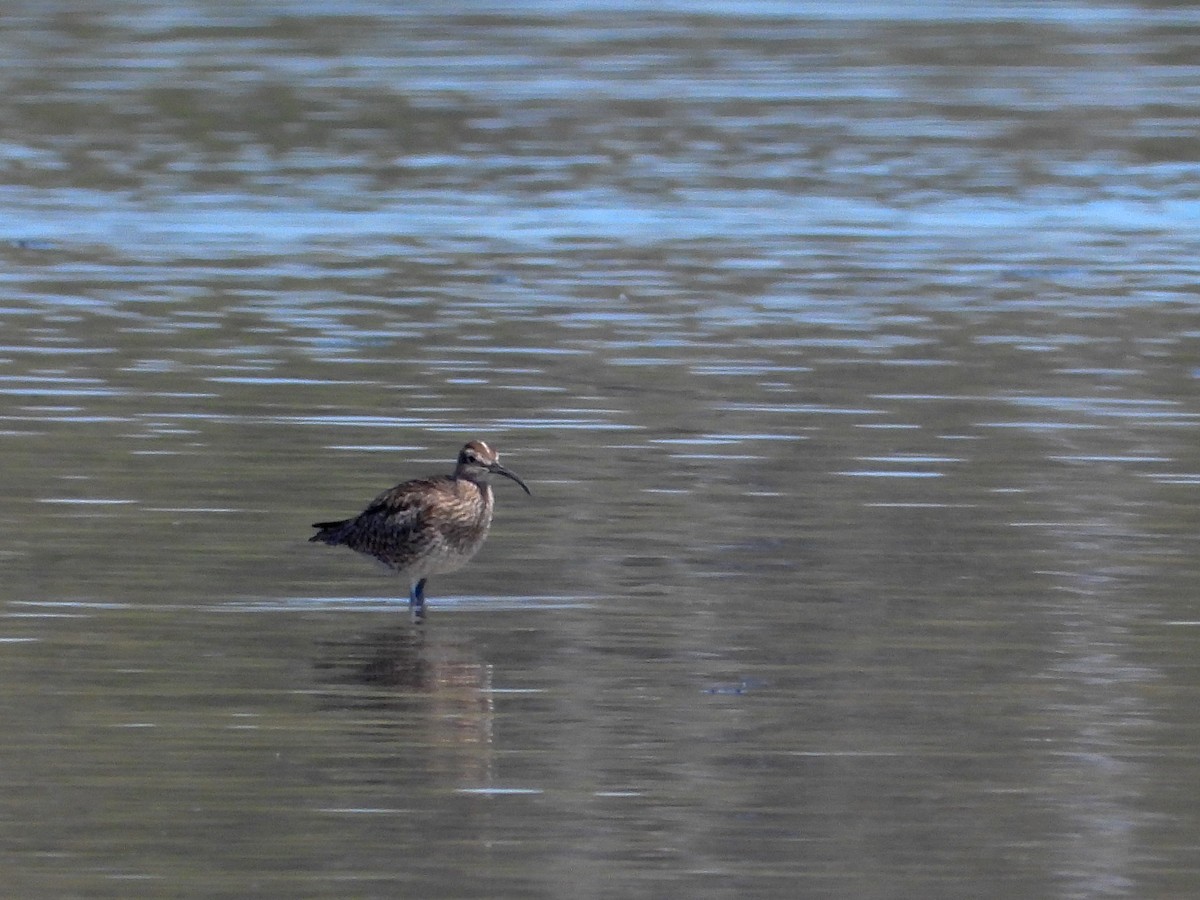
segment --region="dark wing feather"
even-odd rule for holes
[[[452,487],[451,478],[434,478],[405,482],[380,494],[357,516],[346,520],[314,524],[320,530],[309,539],[333,545],[344,545],[377,558],[387,563],[398,563],[397,553],[399,549],[408,546],[413,533],[421,529],[428,511],[437,494]]]

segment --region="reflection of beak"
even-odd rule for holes
[[[531,495],[531,491],[519,476],[496,461],[487,467],[490,472],[504,476],[514,481],[520,485],[528,495]]]

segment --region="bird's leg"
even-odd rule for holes
[[[414,622],[418,624],[423,623],[426,610],[425,603],[424,590],[426,579],[423,578],[414,584],[411,590],[409,601],[411,616]]]
[[[424,589],[427,579],[422,578],[413,585],[409,598],[410,606],[415,610],[423,610],[425,603]]]

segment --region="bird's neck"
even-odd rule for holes
[[[493,501],[493,494],[491,486],[488,482],[474,479],[457,475],[454,478],[459,495],[478,496],[486,506],[491,506]]]

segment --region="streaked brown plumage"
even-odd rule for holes
[[[489,478],[494,474],[513,479],[529,494],[527,485],[515,474],[499,463],[499,455],[482,441],[471,440],[460,450],[454,474],[404,482],[380,494],[355,518],[314,524],[318,531],[309,541],[345,546],[378,559],[411,581],[410,604],[416,612],[424,611],[424,585],[429,576],[453,572],[465,565],[482,546],[490,527],[495,502]]]

